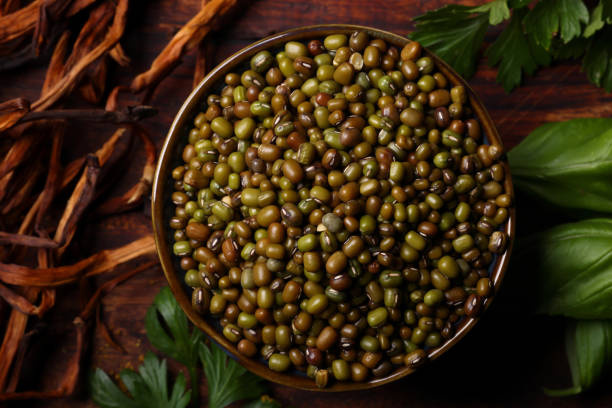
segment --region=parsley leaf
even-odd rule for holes
[[[229,358],[220,347],[211,342],[210,347],[202,343],[200,344],[199,351],[200,358],[203,365],[207,380],[209,396],[208,397],[210,407],[223,408],[232,403],[241,400],[254,399],[260,396],[265,390],[263,383],[263,379],[251,373],[234,360]]]
[[[603,11],[603,1],[600,1],[596,7],[591,11],[591,13],[588,25],[585,28],[583,32],[583,37],[588,38],[605,25],[605,22],[602,15]]]
[[[409,37],[413,40],[428,48],[449,64],[462,76],[469,77],[474,74],[476,67],[476,55],[482,44],[489,21],[489,13],[475,12],[474,8],[458,5],[448,5],[437,10],[431,11],[414,19],[416,26],[415,30]]]
[[[150,352],[146,354],[143,364],[139,368],[138,372],[128,369],[122,370],[120,374],[121,380],[130,394],[131,398],[124,394],[102,369],[98,368],[91,378],[92,398],[95,403],[103,408],[185,408],[189,404],[191,392],[185,390],[186,383],[183,375],[179,374],[172,388],[171,395],[168,395],[167,374],[166,360],[159,361],[155,355]]]
[[[489,25],[495,25],[499,24],[510,17],[510,9],[509,11],[507,0],[493,0],[493,1],[477,7],[473,8],[474,12],[489,12]]]
[[[533,36],[538,44],[548,50],[550,47],[552,38],[558,33],[565,44],[581,34],[581,23],[587,24],[589,20],[589,13],[587,8],[581,0],[541,0],[536,5],[527,15],[524,21],[527,33]]]
[[[587,76],[591,82],[600,87],[602,87],[608,92],[612,92],[612,26],[608,26],[594,34],[591,38],[585,55],[583,61],[583,68],[586,72]]]
[[[587,46],[589,42],[586,38],[580,37],[574,39],[566,44],[565,44],[560,41],[553,41],[551,48],[551,54],[554,56],[555,60],[559,60],[576,59],[584,55]]]
[[[500,35],[487,51],[489,65],[494,66],[499,64],[499,69],[496,81],[501,84],[508,93],[514,88],[520,84],[523,72],[530,75],[534,73],[538,66],[550,64],[550,55],[541,47],[525,35],[521,21],[525,13],[523,10],[516,10],[513,15],[510,22]]]
[[[153,303],[147,311],[145,319],[145,326],[148,338],[152,345],[162,352],[185,365],[189,372],[195,401],[197,401],[198,379],[197,371],[198,355],[198,348],[204,337],[201,331],[194,329],[190,332],[187,318],[168,287],[163,287],[155,298]]]

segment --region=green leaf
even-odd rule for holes
[[[162,352],[176,360],[187,366],[195,366],[198,358],[198,348],[204,337],[202,333],[196,329],[190,331],[187,318],[168,287],[163,287],[156,297],[152,305],[147,311],[145,319],[145,326],[148,338],[152,345]]]
[[[561,208],[569,208],[612,213],[612,189],[609,184],[612,177],[612,119],[599,118],[597,119],[577,119],[564,122],[550,123],[539,127],[508,153],[508,157],[515,187],[539,199]]]
[[[474,8],[458,5],[448,5],[439,9],[429,12],[414,19],[416,26],[415,31],[408,37],[419,42],[437,55],[449,64],[462,76],[469,77],[474,74],[476,67],[476,56],[483,42],[485,33],[489,22],[489,14],[475,12]]]
[[[508,25],[499,36],[487,51],[489,65],[494,66],[499,64],[499,70],[497,76],[497,82],[501,84],[508,93],[521,83],[523,72],[530,75],[541,65],[548,65],[550,62],[550,56],[544,49],[534,42],[529,40],[524,33],[521,21],[525,12],[517,9],[514,13]]]
[[[102,408],[185,408],[189,404],[191,393],[185,389],[186,383],[183,375],[179,374],[172,388],[171,395],[168,395],[167,374],[166,360],[159,361],[155,355],[149,352],[145,357],[144,361],[137,372],[127,369],[121,371],[120,377],[131,397],[126,396],[108,376],[103,370],[97,369],[90,380],[92,391],[92,400]]]
[[[197,371],[198,349],[204,338],[202,332],[197,329],[190,330],[187,318],[168,287],[164,287],[160,291],[145,316],[145,326],[148,338],[152,345],[162,352],[185,365],[189,371],[195,404],[199,398],[197,394],[199,384]]]
[[[553,43],[551,47],[551,52],[555,60],[576,59],[580,57],[585,53],[589,40],[583,37],[579,37],[574,39],[566,44],[561,41],[557,41],[553,40]]]
[[[584,220],[579,222],[563,224],[521,240],[513,259],[513,264],[521,270],[530,271],[531,281],[535,286],[537,309],[539,313],[583,319],[605,319],[612,318],[612,219],[601,218]]]
[[[581,320],[569,323],[566,329],[566,352],[571,371],[573,386],[562,390],[545,390],[550,396],[565,396],[578,394],[589,389],[602,377],[612,360],[612,320]]]
[[[229,358],[220,347],[213,343],[209,347],[202,343],[199,348],[199,353],[204,369],[208,386],[208,398],[210,407],[223,408],[234,402],[244,400],[251,400],[259,397],[265,391],[265,387],[261,378],[251,373],[235,361]]]
[[[608,26],[596,32],[591,38],[584,57],[582,66],[591,82],[600,87],[602,87],[608,92],[612,92],[612,26]]]
[[[531,34],[535,39],[538,44],[548,50],[550,48],[552,37],[558,33],[565,44],[576,37],[580,36],[582,31],[581,24],[586,24],[589,20],[589,13],[587,8],[581,0],[541,0],[535,6],[526,16],[524,21],[527,33]]]
[[[583,37],[588,38],[592,36],[595,32],[604,27],[605,23],[603,16],[603,10],[604,4],[603,0],[601,0],[598,4],[591,12],[591,13],[588,25],[585,28],[583,32]]]
[[[496,25],[510,18],[510,9],[509,11],[507,0],[495,0],[477,7],[473,8],[472,11],[477,12],[485,12],[489,13],[489,25]]]

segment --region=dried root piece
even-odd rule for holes
[[[0,245],[11,244],[16,245],[20,245],[29,247],[44,248],[56,248],[60,245],[52,239],[28,235],[14,234],[0,231]]]
[[[98,214],[107,215],[127,211],[141,204],[145,196],[150,190],[155,170],[156,158],[156,150],[154,145],[147,133],[141,127],[131,126],[137,132],[144,145],[146,154],[146,161],[142,175],[138,182],[125,193],[121,196],[112,198],[100,205],[96,211]]]
[[[130,106],[120,111],[110,111],[102,109],[63,109],[39,111],[31,112],[27,113],[18,120],[17,123],[25,123],[33,121],[68,119],[72,121],[102,122],[104,123],[121,124],[135,122],[153,116],[157,113],[157,109],[150,106],[140,105],[138,106]]]
[[[59,222],[54,239],[61,246],[56,251],[59,256],[64,252],[67,246],[71,241],[76,231],[77,224],[86,209],[94,197],[95,189],[100,171],[99,158],[95,155],[88,155],[86,168],[76,187],[68,201],[63,214]]]
[[[155,253],[155,243],[151,234],[123,246],[99,252],[74,264],[49,268],[38,269],[14,264],[6,264],[0,263],[0,281],[13,285],[37,287],[55,287],[74,282],[83,276],[92,276],[102,274],[114,270],[117,266],[137,258]]]
[[[225,14],[235,5],[237,0],[211,0],[184,26],[182,27],[164,49],[157,57],[147,71],[137,76],[132,82],[130,87],[133,93],[137,93],[147,90],[150,94],[163,78],[169,74],[178,64],[182,56],[188,51],[196,47],[210,31],[213,25],[214,19],[220,17]]]
[[[87,68],[96,63],[112,49],[119,41],[124,31],[127,18],[128,0],[118,0],[112,24],[103,40],[89,52],[80,59],[74,63],[72,67],[59,81],[50,88],[48,93],[32,104],[32,109],[37,110],[43,110],[47,109],[65,95],[72,91],[79,82]]]
[[[24,115],[30,111],[30,102],[22,98],[16,98],[5,102],[0,103],[0,132],[9,128],[16,124]]]

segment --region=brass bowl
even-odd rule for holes
[[[261,360],[246,357],[237,352],[235,345],[227,340],[209,321],[194,311],[191,305],[191,296],[183,282],[184,272],[179,269],[177,260],[171,252],[172,236],[168,232],[168,222],[174,211],[170,198],[173,191],[173,184],[170,174],[173,167],[180,164],[181,151],[186,143],[187,134],[195,116],[200,110],[209,91],[222,82],[225,75],[244,64],[256,53],[265,49],[278,49],[285,43],[292,40],[301,41],[324,37],[329,34],[342,33],[350,35],[353,31],[359,30],[367,32],[372,38],[381,38],[400,49],[411,40],[392,33],[364,26],[337,24],[329,24],[297,28],[270,36],[254,43],[240,50],[225,60],[210,72],[190,94],[178,112],[171,126],[161,152],[154,179],[153,190],[153,206],[152,217],[157,250],[166,278],[174,295],[184,311],[193,323],[249,370],[265,379],[284,385],[307,390],[326,391],[345,391],[369,389],[400,379],[416,370],[405,366],[398,368],[384,378],[372,379],[366,382],[334,382],[326,388],[319,389],[313,380],[296,371],[283,373],[273,371]],[[486,110],[466,81],[444,62],[425,49],[424,53],[433,59],[438,70],[444,74],[453,85],[463,85],[468,93],[470,103],[490,144],[494,144],[503,148],[501,139],[493,123]],[[485,300],[483,311],[491,304],[494,294],[498,292],[508,265],[514,235],[516,214],[512,207],[507,222],[503,228],[510,238],[506,251],[497,257],[490,270],[493,287],[492,295]],[[429,360],[434,360],[442,355],[467,334],[478,321],[478,317],[464,318],[457,324],[455,335],[437,348],[428,350]],[[503,162],[506,171],[505,190],[513,195],[513,189],[507,162]]]

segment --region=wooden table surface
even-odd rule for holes
[[[406,407],[505,406],[612,407],[612,391],[603,386],[584,396],[559,399],[546,397],[541,388],[567,386],[569,379],[563,348],[563,322],[529,314],[529,277],[534,271],[523,270],[509,272],[500,295],[475,329],[450,352],[417,374],[383,387],[366,392],[330,394],[308,392],[272,385],[271,394],[285,405],[295,407]],[[495,81],[496,70],[489,68],[482,59],[476,76],[469,81],[487,107],[507,147],[512,148],[536,127],[546,122],[581,117],[612,115],[612,97],[589,83],[577,63],[565,63],[541,70],[523,86],[508,95]],[[228,25],[209,38],[215,64],[249,43],[267,35],[297,26],[325,23],[350,23],[368,25],[404,35],[411,31],[410,18],[448,3],[440,0],[385,1],[361,0],[263,0],[254,2],[246,1]],[[96,332],[84,363],[81,385],[74,397],[64,400],[13,403],[14,407],[94,407],[88,399],[86,376],[91,368],[100,367],[113,374],[126,367],[136,367],[146,351],[152,349],[146,338],[143,323],[145,312],[165,280],[158,266],[133,278],[115,289],[103,302],[103,317],[117,341],[125,348],[125,353],[117,352]],[[134,75],[144,70],[176,31],[198,10],[201,0],[132,0],[128,28],[122,43],[133,64],[127,68],[112,67],[110,76],[113,83],[127,84]],[[20,388],[55,387],[62,372],[63,365],[75,346],[70,323],[78,311],[78,291],[73,286],[59,290],[59,303],[40,325],[40,331]],[[147,205],[137,211],[100,220],[86,219],[77,237],[79,250],[86,253],[127,243],[152,231]],[[160,114],[146,122],[157,147],[161,146],[172,119],[191,89],[195,57],[190,54],[159,88],[152,101]],[[19,96],[36,100],[43,80],[44,66],[32,66],[0,76],[0,101]],[[75,138],[74,149],[66,152],[70,156],[94,150],[112,129],[86,126]],[[107,194],[119,195],[138,179],[144,155],[137,151],[126,173]],[[529,206],[519,207],[519,229],[522,215]],[[484,1],[464,1],[463,4],[478,4]],[[207,390],[202,383],[203,396]]]

